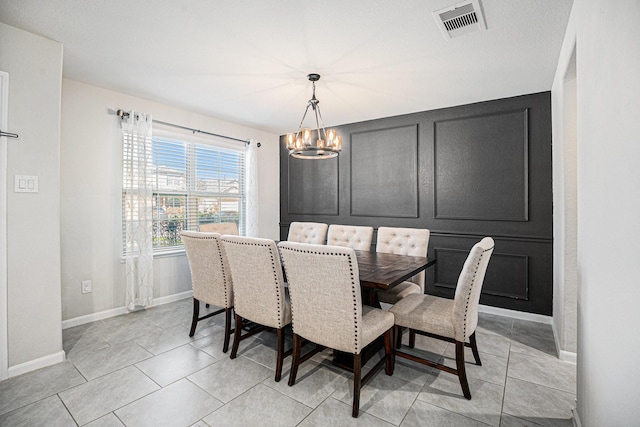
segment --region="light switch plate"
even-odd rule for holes
[[[14,191],[17,193],[38,193],[38,176],[15,175],[15,182]]]

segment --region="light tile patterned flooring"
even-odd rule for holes
[[[456,376],[397,358],[394,375],[390,377],[381,372],[362,389],[359,419],[351,418],[352,375],[331,365],[329,350],[317,355],[301,366],[295,387],[287,387],[290,359],[285,362],[282,381],[274,383],[275,335],[264,332],[242,342],[238,358],[232,360],[222,352],[222,315],[200,322],[193,338],[188,337],[192,303],[189,299],[64,330],[64,347],[68,361],[0,382],[0,426],[219,426],[427,426],[571,426],[571,410],[575,404],[575,366],[556,358],[551,326],[481,313],[477,333],[482,365],[466,364],[473,399],[464,399]],[[416,352],[455,367],[453,344],[418,336]],[[474,360],[469,350],[466,360]]]

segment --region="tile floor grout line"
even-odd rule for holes
[[[118,416],[115,412],[115,410],[110,412],[111,413],[112,413],[117,420],[124,426],[127,427],[125,421]],[[103,417],[107,415],[109,414],[104,414]],[[101,416],[99,419],[102,418]]]
[[[80,425],[79,421],[75,418],[67,406],[64,401],[59,395],[59,393],[54,394],[56,395],[58,399],[64,407],[65,409],[77,426],[81,426]]]
[[[109,413],[113,413],[116,418],[120,421],[126,426],[126,424],[117,416],[116,411],[119,410],[152,394],[162,390],[172,384],[170,384],[164,387],[158,384],[151,378],[143,372],[135,365],[130,365],[115,372],[128,368],[130,366],[134,367],[136,369],[155,384],[158,385],[159,389],[150,392],[133,400],[106,413],[101,415],[96,418],[85,423],[84,425],[88,424],[97,420],[109,414]]]
[[[537,383],[527,380],[507,375],[508,378],[514,379],[520,381],[539,387],[541,387],[553,390],[562,393],[568,394],[574,396],[578,393],[567,392],[569,391],[559,389],[555,387],[550,386]]]
[[[509,350],[507,356],[507,362],[503,387],[503,391],[500,410],[500,424],[502,424],[502,420],[504,412],[503,413],[504,406],[504,402],[506,394],[506,386],[508,375],[509,369],[509,365],[511,354],[511,337],[509,340]]]

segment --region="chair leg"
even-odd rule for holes
[[[395,364],[395,352],[393,347],[394,337],[394,332],[396,328],[392,327],[385,333],[384,338],[385,353],[386,365],[386,374],[390,376],[393,375]]]
[[[402,341],[403,329],[401,326],[396,326],[395,328],[396,348],[396,349],[400,349],[402,345]]]
[[[359,414],[359,406],[361,383],[361,354],[354,354],[353,373],[354,377],[353,394],[352,417],[357,418]]]
[[[285,339],[284,328],[277,328],[277,359],[275,377],[275,382],[279,382],[281,378],[281,374],[282,370],[284,355],[284,347]]]
[[[232,308],[225,308],[225,331],[223,347],[223,353],[226,353],[228,351],[230,339],[231,331],[231,322]]]
[[[467,379],[464,358],[464,342],[455,341],[456,347],[456,357],[457,373],[463,392],[465,398],[469,400],[471,399],[471,395]]]
[[[298,368],[300,361],[301,345],[302,341],[300,336],[294,333],[293,336],[293,347],[292,362],[288,384],[289,386],[293,386],[295,383]]]
[[[241,338],[241,334],[243,323],[242,317],[235,313],[235,323],[234,340],[230,357],[232,359],[236,359],[237,352]]]
[[[480,359],[478,350],[477,345],[475,331],[474,332],[474,333],[470,335],[469,340],[470,338],[470,343],[471,347],[476,363],[478,366],[482,366],[481,360]]]
[[[410,329],[409,330],[409,347],[411,348],[415,348],[415,345],[416,333],[414,330]]]
[[[199,302],[200,301],[195,298],[193,298],[193,314],[191,328],[190,330],[189,337],[193,337],[195,333],[196,327],[198,321],[199,313]]]

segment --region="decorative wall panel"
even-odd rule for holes
[[[491,257],[483,285],[482,294],[492,295],[514,299],[528,300],[528,255],[506,254],[494,252]],[[434,286],[452,289],[456,288],[459,274],[468,255],[469,251],[465,250],[441,248],[434,249],[437,262]]]
[[[351,161],[350,174],[351,216],[405,217],[418,217],[418,141],[417,124],[401,127],[382,129],[351,134]]]
[[[317,160],[306,160],[290,157],[288,163],[288,213],[291,214],[338,215],[338,158]]]
[[[435,218],[516,221],[528,221],[528,119],[527,108],[519,111],[509,111],[472,117],[466,117],[434,122],[434,138]]]

